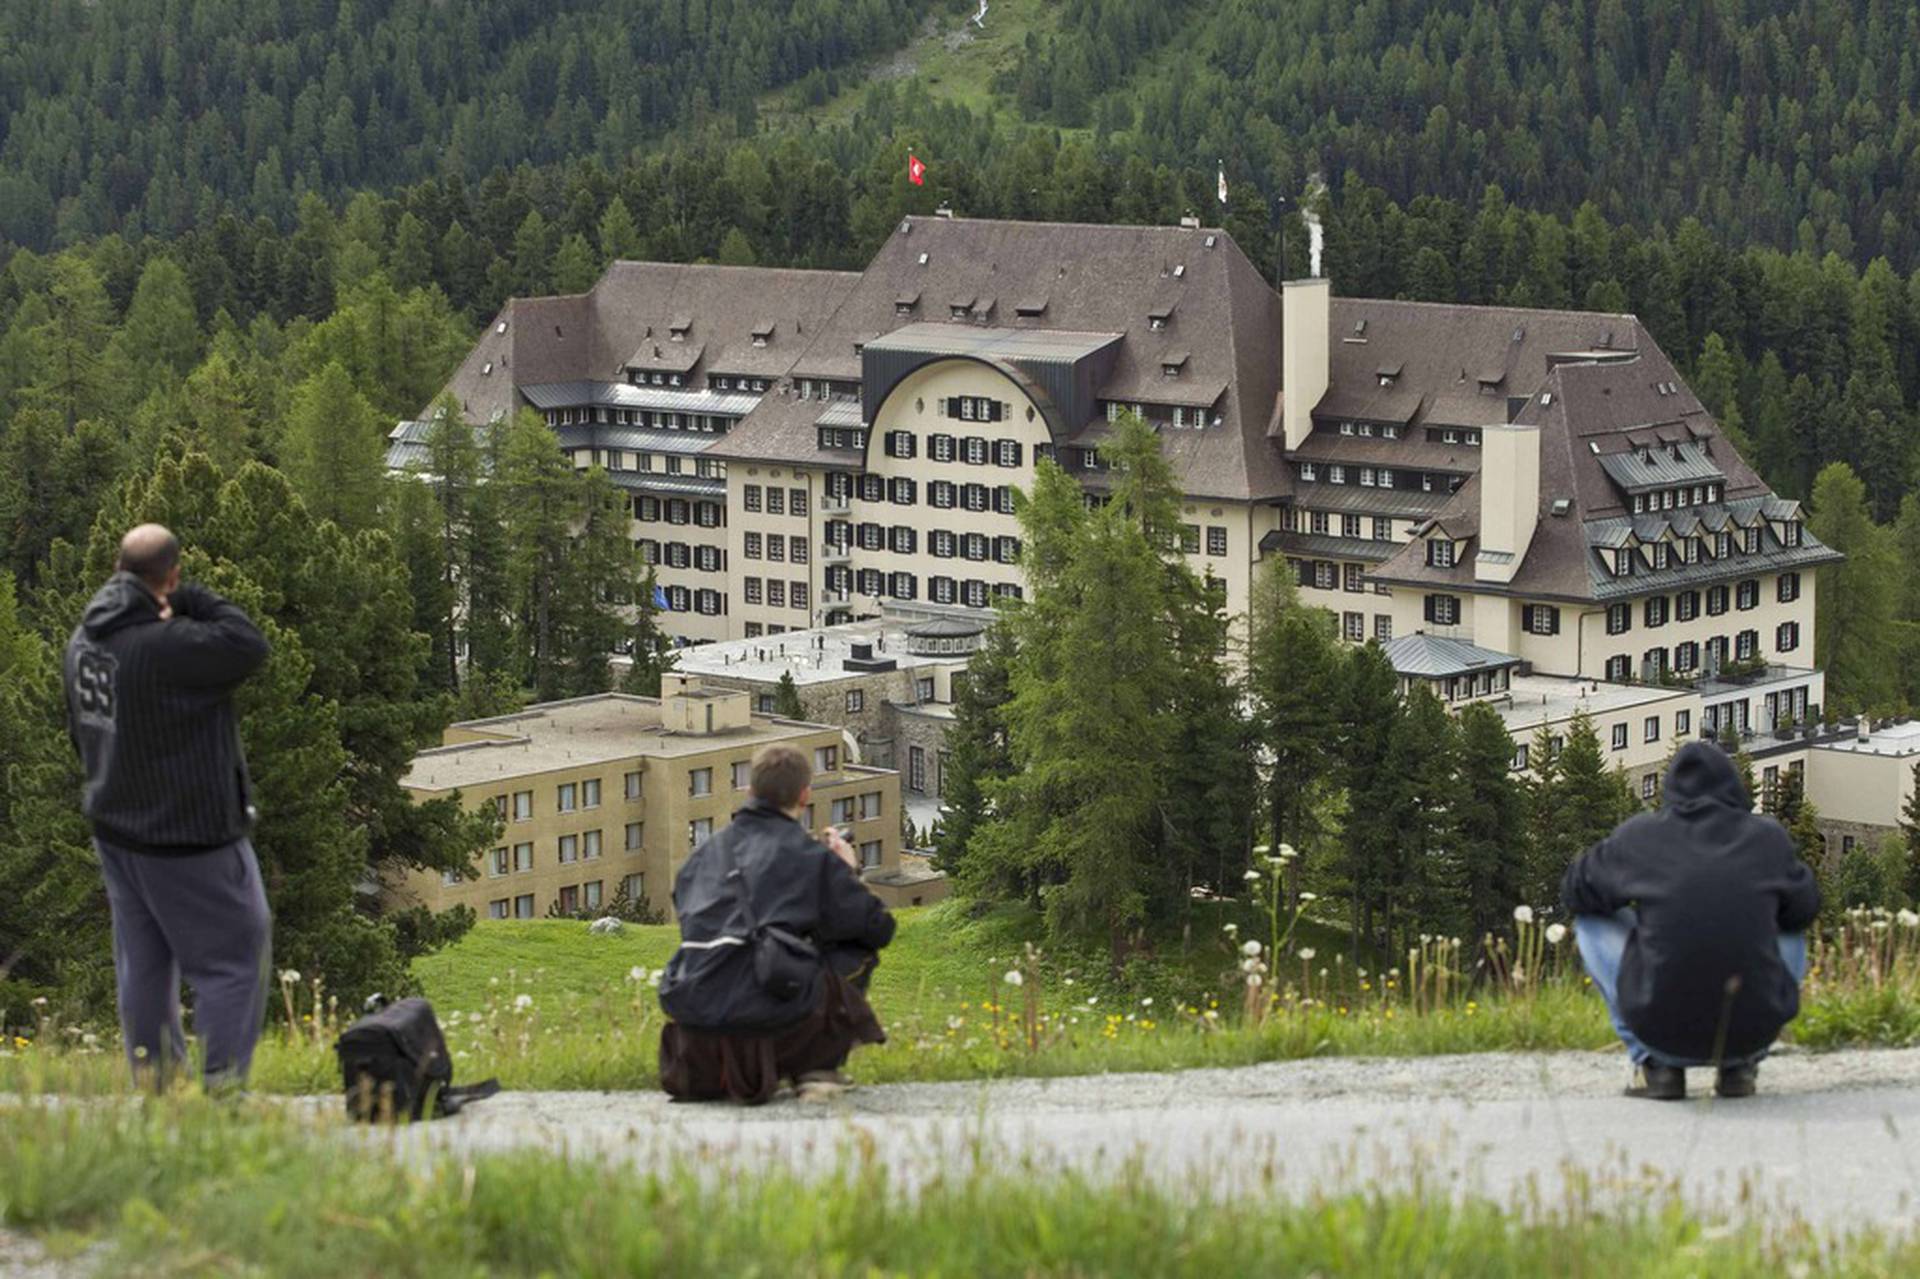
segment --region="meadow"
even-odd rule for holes
[[[1449,938],[1427,938],[1393,965],[1369,968],[1348,962],[1340,934],[1307,918],[1267,916],[1243,903],[1208,903],[1185,932],[1132,959],[1117,977],[1098,946],[1041,950],[1037,917],[1021,907],[976,909],[958,901],[900,913],[900,932],[874,976],[871,997],[889,1032],[889,1043],[856,1053],[848,1072],[863,1083],[1045,1076],[1241,1065],[1320,1056],[1407,1056],[1509,1050],[1608,1049],[1615,1042],[1564,929],[1528,915],[1510,934],[1471,947]],[[654,1088],[661,1013],[654,985],[677,940],[671,926],[630,926],[618,936],[597,936],[575,921],[484,922],[462,941],[417,963],[415,976],[446,1026],[457,1081],[494,1077],[513,1090]],[[1806,1050],[1920,1044],[1920,918],[1862,911],[1817,944],[1801,1013],[1785,1038]],[[348,1016],[327,992],[323,974],[282,973],[275,1000],[279,1016],[261,1045],[251,1084],[260,1093],[325,1093],[339,1086],[331,1043]],[[42,1007],[29,1030],[0,1047],[0,1091],[99,1094],[125,1090],[125,1071],[111,1030],[71,1023]]]

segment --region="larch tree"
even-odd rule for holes
[[[1845,562],[1821,568],[1816,607],[1816,662],[1826,670],[1829,703],[1839,713],[1893,710],[1898,700],[1898,678],[1894,669],[1895,647],[1889,643],[1902,590],[1891,535],[1872,521],[1865,486],[1847,464],[1835,462],[1821,470],[1814,483],[1808,528],[1823,543],[1847,556]]]
[[[380,506],[385,477],[385,440],[374,411],[356,389],[343,366],[332,361],[296,387],[281,443],[282,468],[311,513],[318,519],[329,520],[351,532],[374,528],[380,521]]]

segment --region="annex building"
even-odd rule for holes
[[[630,496],[633,540],[666,594],[661,625],[684,644],[728,646],[697,660],[706,676],[761,694],[733,645],[884,618],[976,617],[1023,588],[1014,497],[1047,458],[1073,474],[1096,502],[1108,486],[1098,449],[1114,420],[1131,411],[1154,425],[1185,494],[1182,548],[1195,569],[1224,582],[1230,611],[1243,613],[1264,561],[1284,559],[1308,602],[1332,611],[1346,640],[1388,643],[1404,679],[1428,681],[1448,700],[1502,697],[1520,741],[1538,718],[1521,707],[1609,706],[1606,732],[1642,786],[1656,721],[1662,741],[1734,729],[1807,747],[1803,727],[1820,718],[1824,682],[1812,659],[1817,568],[1839,558],[1806,530],[1799,505],[1768,491],[1635,316],[1336,298],[1326,278],[1269,285],[1225,231],[1199,226],[1064,225],[956,218],[906,217],[860,273],[616,262],[587,294],[509,301],[446,388],[476,426],[527,408],[542,414],[578,467],[601,466]],[[428,424],[411,421],[392,431],[389,465],[417,465]]]
[[[751,757],[761,746],[785,741],[810,752],[816,777],[808,828],[841,825],[860,856],[863,880],[891,905],[909,905],[933,892],[922,866],[902,864],[899,774],[859,763],[842,729],[757,714],[743,691],[707,688],[689,677],[670,677],[662,699],[607,694],[530,706],[520,713],[450,725],[440,746],[416,753],[403,784],[418,802],[455,795],[472,811],[491,805],[503,824],[498,846],[483,854],[475,877],[417,871],[383,888],[387,899],[401,905],[424,905],[435,911],[466,904],[482,919],[524,919],[598,911],[621,895],[670,913],[673,879],[690,852],[746,801]]]

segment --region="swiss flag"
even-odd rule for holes
[[[907,175],[911,184],[918,186],[924,185],[926,168],[924,163],[910,152],[908,158]]]

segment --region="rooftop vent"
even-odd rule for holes
[[[950,204],[944,201],[935,208],[935,216],[941,218],[951,220],[954,216],[953,210]]]
[[[1216,235],[1210,234],[1205,237],[1203,242],[1205,248],[1210,249],[1216,248],[1217,239]]]
[[[1572,506],[1571,498],[1555,498],[1550,505],[1551,514],[1556,517],[1563,517],[1570,513]]]
[[[1184,264],[1176,264],[1173,268],[1173,274],[1175,278],[1183,278],[1185,269]]]
[[[503,334],[506,332],[508,325],[507,321],[502,320],[498,322],[495,330],[497,334]]]
[[[492,361],[488,361],[483,365],[482,374],[484,376],[490,375],[493,369],[494,365]]]
[[[918,264],[923,267],[927,265],[929,261],[929,254],[923,250],[918,256]]]
[[[911,219],[904,219],[900,225],[899,230],[901,234],[910,234],[912,227]]]

